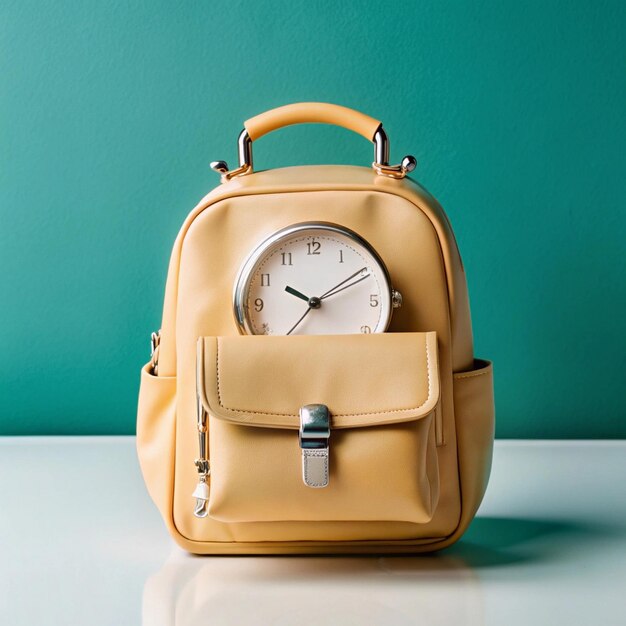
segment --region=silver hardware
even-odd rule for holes
[[[413,156],[407,155],[402,160],[401,164],[392,166],[374,162],[372,166],[378,175],[385,176],[390,178],[399,179],[406,177],[406,175],[415,169],[417,162]]]
[[[401,179],[416,168],[417,161],[412,155],[405,156],[399,165],[389,165],[389,139],[381,124],[371,140],[374,144],[374,161],[371,165],[377,174],[396,179]],[[239,167],[231,171],[224,160],[210,162],[210,167],[221,175],[221,182],[226,182],[238,176],[246,175],[253,172],[252,141],[245,127],[241,132],[238,139],[238,147]]]
[[[323,404],[308,404],[300,408],[300,418],[299,441],[302,454],[302,469],[303,481],[308,487],[317,488],[327,487],[329,480],[329,449],[330,427],[329,411],[327,406]]]
[[[403,300],[402,294],[398,291],[394,289],[393,288],[391,292],[392,308],[394,309],[399,308],[402,306]]]
[[[208,415],[203,406],[199,393],[197,393],[197,422],[199,453],[199,457],[194,461],[198,474],[198,483],[192,495],[196,500],[194,511],[194,516],[201,518],[207,517],[208,513],[209,487],[207,481],[210,475],[210,465],[207,452],[208,420]]]
[[[247,166],[252,172],[253,166],[252,145],[252,141],[245,127],[241,132],[238,138],[238,155],[240,168]]]
[[[212,169],[223,176],[229,172],[228,165],[225,161],[214,161],[210,163],[211,170]]]
[[[389,154],[390,150],[388,137],[381,124],[374,135],[372,142],[373,141],[375,148],[375,157],[374,162],[381,164],[388,164],[389,160]]]
[[[161,335],[161,330],[151,333],[151,350],[150,354],[151,358],[151,367],[153,375],[158,375],[158,362],[159,350]]]
[[[393,293],[389,273],[382,259],[371,245],[364,239],[352,230],[334,223],[324,222],[302,222],[280,229],[257,246],[244,261],[238,273],[233,292],[233,305],[235,317],[241,334],[254,334],[248,315],[246,303],[249,286],[253,276],[255,266],[266,253],[280,240],[289,238],[293,235],[304,231],[317,229],[328,231],[346,236],[356,244],[362,246],[371,255],[381,268],[387,284],[381,286],[383,292]],[[376,332],[384,332],[390,324],[392,312],[392,305],[380,325],[381,330]]]
[[[210,167],[221,175],[221,182],[226,182],[235,177],[247,174],[252,173],[253,169],[252,150],[252,141],[249,136],[247,130],[243,129],[239,136],[238,143],[239,167],[234,170],[230,171],[225,161],[214,161],[210,163]]]
[[[414,170],[417,164],[416,159],[410,155],[405,156],[399,165],[389,165],[389,140],[381,124],[376,132],[373,139],[375,146],[375,159],[372,165],[377,174],[396,179],[401,179]]]

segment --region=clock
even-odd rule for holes
[[[379,333],[387,330],[393,310],[402,304],[402,295],[392,288],[389,275],[384,263],[372,246],[354,231],[339,225],[325,222],[306,222],[289,226],[278,231],[259,244],[250,254],[241,267],[234,286],[234,311],[241,333],[260,335]]]

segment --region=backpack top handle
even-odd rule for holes
[[[334,104],[310,102],[286,105],[265,112],[247,120],[238,140],[239,165],[237,169],[230,171],[225,161],[216,161],[211,163],[211,168],[221,174],[223,183],[235,177],[253,173],[252,142],[273,131],[291,125],[309,123],[322,123],[340,126],[359,134],[374,143],[375,150],[373,168],[377,174],[397,179],[404,178],[407,174],[415,169],[416,161],[413,156],[406,156],[399,165],[389,165],[389,141],[381,122],[356,110]]]

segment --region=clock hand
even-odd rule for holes
[[[309,306],[305,312],[286,334],[286,335],[290,335],[293,331],[299,325],[312,309],[313,308]]]
[[[289,286],[285,286],[285,291],[295,296],[308,302],[309,302],[309,297],[305,295],[293,288]]]
[[[319,299],[322,300],[335,295],[340,292],[359,283],[367,278],[371,276],[371,274],[366,274],[366,275],[353,282],[346,285],[338,289],[332,290]]]
[[[328,296],[339,287],[340,287],[353,278],[363,271],[367,269],[368,268],[364,267],[359,269],[359,270],[355,272],[347,278],[336,285],[330,289],[320,297],[320,299],[324,298]]]
[[[321,300],[331,296],[366,279],[371,274],[368,274],[345,286],[345,284],[367,268],[363,267],[336,285],[318,298],[314,297],[310,299],[300,292],[288,286],[285,287],[285,291],[302,299],[306,300],[309,306],[304,313],[285,335],[290,335],[309,313],[313,308],[320,308]]]
[[[321,305],[321,298],[315,297],[310,298],[298,291],[289,286],[285,286],[285,291],[299,298],[303,299],[307,301],[308,307],[305,312],[291,328],[286,334],[288,335],[292,333],[295,328],[299,325],[312,309],[318,309]]]

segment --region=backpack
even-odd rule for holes
[[[415,158],[406,156],[399,165],[389,165],[389,143],[380,121],[350,109],[325,103],[300,103],[277,108],[247,120],[239,138],[239,166],[231,171],[223,160],[210,164],[221,176],[221,184],[201,200],[185,221],[174,244],[168,272],[161,331],[153,334],[153,356],[141,371],[137,426],[137,453],[148,490],[175,541],[189,552],[200,554],[409,553],[439,550],[457,541],[475,515],[486,488],[490,470],[494,432],[492,363],[474,358],[466,278],[450,223],[437,201],[406,175],[415,168]],[[372,168],[334,165],[292,167],[263,171],[253,169],[252,142],[278,128],[301,123],[336,124],[360,134],[375,144]]]

